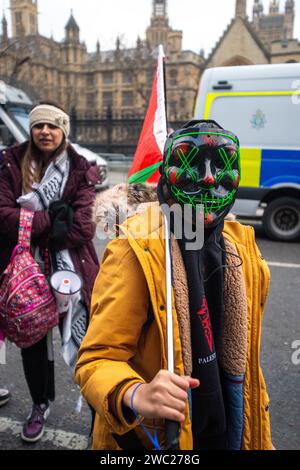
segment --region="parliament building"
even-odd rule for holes
[[[77,141],[101,151],[133,153],[148,103],[156,66],[157,46],[163,43],[166,56],[166,81],[169,126],[174,127],[192,117],[200,76],[206,68],[219,66],[300,62],[300,44],[293,34],[295,13],[294,0],[286,0],[282,10],[279,0],[271,0],[268,13],[264,11],[262,0],[254,0],[252,19],[247,17],[247,0],[236,0],[234,17],[206,58],[203,51],[196,52],[182,49],[183,31],[173,29],[169,22],[167,0],[152,0],[152,15],[144,38],[137,38],[135,47],[126,49],[117,36],[114,50],[102,50],[99,40],[95,45],[95,52],[88,52],[85,44],[80,35],[80,27],[72,12],[65,28],[65,37],[60,43],[39,33],[37,0],[10,0],[10,7],[12,34],[8,35],[7,17],[3,13],[0,47],[0,79],[25,90],[34,100],[47,99],[60,103],[73,116],[73,133]],[[195,32],[195,50],[201,42],[201,32]]]

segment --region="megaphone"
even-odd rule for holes
[[[71,301],[75,298],[79,296],[82,286],[82,280],[75,272],[67,270],[58,271],[53,274],[50,279],[50,284],[55,297],[57,302],[58,309],[60,314],[67,312]]]

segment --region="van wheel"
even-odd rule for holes
[[[274,240],[289,241],[297,241],[300,237],[300,202],[298,199],[290,197],[281,197],[283,198],[276,199],[269,203],[264,212],[263,219],[263,227],[265,232],[268,237]]]

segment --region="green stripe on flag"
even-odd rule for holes
[[[142,170],[134,174],[128,179],[128,183],[131,184],[137,184],[146,182],[155,172],[162,164],[163,162],[161,161],[157,163],[155,163],[155,164],[145,168]]]

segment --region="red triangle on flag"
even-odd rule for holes
[[[131,168],[129,172],[129,183],[141,183],[146,181],[154,183],[157,183],[160,177],[158,169],[161,165],[163,158],[163,151],[167,136],[166,104],[165,97],[164,74],[164,56],[163,47],[159,45],[159,52],[157,68],[149,104],[138,144]]]

